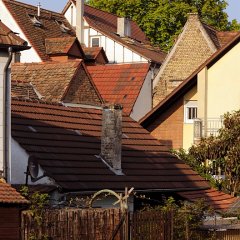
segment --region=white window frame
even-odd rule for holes
[[[193,119],[189,119],[188,115],[189,111],[189,109],[197,109],[195,110],[198,111],[198,106],[197,101],[193,100],[187,100],[186,102],[185,100],[184,109],[184,121],[185,123],[189,123],[193,124],[194,123],[194,119],[195,119],[199,116],[197,116],[197,112],[196,113],[196,118]]]
[[[101,37],[99,36],[91,36],[90,40],[91,46],[92,47],[100,47],[101,45]],[[97,46],[93,46],[92,41],[93,43],[93,39],[98,39],[99,45]]]

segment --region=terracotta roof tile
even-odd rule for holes
[[[225,45],[233,39],[238,33],[237,31],[219,31],[208,25],[204,23],[202,23],[203,26],[211,39],[217,48],[218,49],[219,49]]]
[[[58,38],[49,38],[45,39],[46,53],[49,54],[53,54],[60,53],[67,54],[70,49],[75,41],[76,41],[76,37],[62,37]]]
[[[30,43],[36,50],[38,54],[42,60],[47,60],[50,58],[46,54],[45,43],[45,39],[48,38],[64,37],[75,36],[75,32],[62,14],[42,9],[41,10],[41,16],[38,18],[42,25],[41,27],[35,26],[34,25],[29,15],[37,16],[37,7],[15,1],[7,0],[3,0],[3,1],[7,8],[13,16],[15,20],[18,24],[28,39]],[[61,24],[64,24],[70,31],[64,31]]]
[[[52,62],[30,63],[19,63],[13,64],[12,69],[12,81],[19,81],[30,82],[42,96],[43,99],[47,101],[59,102],[64,101],[65,97],[74,86],[72,86],[75,80],[79,82],[80,85],[82,81],[87,81],[91,86],[92,91],[80,93],[80,95],[85,96],[84,99],[80,97],[78,98],[80,102],[76,102],[74,103],[93,104],[101,103],[101,99],[91,78],[86,71],[82,60],[71,60],[64,62]],[[91,94],[96,95],[98,100],[91,102]],[[78,85],[75,85],[75,92],[76,90]]]
[[[0,204],[27,204],[29,203],[24,197],[8,184],[4,182],[4,181],[0,179]]]
[[[29,82],[15,81],[11,81],[11,95],[12,97],[16,97],[26,99],[34,99],[38,100],[39,98],[39,97],[36,92],[34,88]]]
[[[94,66],[88,66],[87,68],[92,77],[95,84],[102,97],[106,102],[113,103],[118,103],[122,105],[124,112],[130,115],[133,107],[139,95],[141,89],[146,77],[149,70],[149,64],[112,64],[114,65]]]
[[[123,132],[127,138],[123,137],[122,158],[122,166],[125,176],[118,176],[111,172],[105,164],[100,159],[95,156],[100,154],[101,117],[101,110],[82,108],[74,108],[44,104],[40,103],[27,102],[12,100],[12,135],[17,142],[30,154],[34,154],[49,177],[53,178],[64,190],[69,191],[82,190],[93,191],[105,188],[110,188],[114,190],[124,189],[125,186],[133,187],[137,190],[155,189],[161,191],[178,191],[190,189],[205,189],[209,188],[207,182],[203,179],[188,166],[168,152],[165,146],[162,145],[137,123],[128,117],[123,116]],[[31,126],[37,131],[34,132],[27,126]]]
[[[231,206],[239,199],[237,198],[232,196],[216,190],[214,189],[210,189],[208,190],[192,191],[186,192],[182,192],[178,194],[191,202],[194,202],[200,199],[204,199],[204,201],[218,211],[223,211],[230,210]]]
[[[28,49],[27,42],[19,37],[4,24],[3,24],[0,19],[0,47],[5,46],[12,46]]]

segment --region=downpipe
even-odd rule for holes
[[[4,104],[3,111],[3,121],[4,125],[3,138],[4,149],[3,158],[3,165],[4,171],[3,176],[7,183],[8,181],[9,162],[10,160],[10,139],[11,141],[10,134],[10,117],[11,111],[10,113],[10,108],[11,90],[10,92],[11,87],[10,82],[10,78],[8,78],[8,72],[13,56],[13,51],[12,47],[8,47],[8,55],[9,53],[8,59],[4,68],[3,79],[3,106]]]

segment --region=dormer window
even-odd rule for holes
[[[61,31],[64,33],[68,33],[72,30],[66,26],[63,22],[56,20],[56,22],[60,27]]]
[[[32,22],[34,26],[38,27],[42,27],[43,25],[41,21],[34,15],[28,14],[30,15],[28,15]]]

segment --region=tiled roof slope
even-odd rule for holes
[[[60,102],[62,101],[67,102],[87,104],[101,104],[102,100],[91,78],[85,68],[84,64],[82,60],[71,60],[64,62],[52,62],[30,63],[19,63],[13,64],[12,71],[12,81],[18,81],[31,82],[38,92],[42,95],[43,99],[47,101]]]
[[[0,179],[0,205],[5,204],[27,204],[29,203],[24,197],[8,184],[4,182],[4,181]]]
[[[84,17],[88,24],[93,28],[112,39],[122,44],[143,57],[154,62],[161,64],[165,58],[166,54],[158,48],[151,46],[145,34],[139,27],[135,21],[131,21],[131,34],[130,38],[126,37],[122,38],[116,34],[117,32],[117,20],[118,16],[101,10],[97,9],[85,4],[84,9]],[[65,10],[70,3],[70,1],[65,9]],[[74,2],[76,5],[76,1],[71,1]]]
[[[108,59],[104,50],[102,47],[92,47],[88,48],[84,47],[83,49],[86,57],[86,60],[91,62],[95,62],[96,64],[100,63],[101,64],[106,63],[104,64],[108,63]]]
[[[207,189],[209,190],[192,191],[186,192],[182,192],[178,194],[185,199],[189,200],[191,202],[195,202],[200,199],[204,199],[204,200],[207,204],[211,206],[217,211],[221,211],[230,210],[231,206],[233,206],[234,203],[238,201],[238,198],[232,196],[216,190],[214,189]]]
[[[37,7],[15,1],[9,0],[3,0],[4,3],[28,39],[30,43],[36,50],[38,54],[42,60],[47,60],[49,59],[46,54],[45,43],[45,39],[48,38],[58,37],[75,36],[75,32],[62,14],[42,9],[41,10],[41,15],[39,18],[43,26],[41,27],[34,26],[32,21],[28,14],[36,16],[37,14]],[[68,32],[64,32],[59,24],[61,21],[64,25],[71,30]]]
[[[59,54],[57,53],[67,54],[70,49],[76,40],[76,37],[60,37],[58,38],[49,38],[45,39],[46,53],[49,54]]]
[[[125,175],[121,176],[115,175],[96,155],[100,154],[101,142],[100,144],[101,128],[101,110],[82,108],[74,108],[37,103],[12,100],[12,136],[30,155],[34,155],[38,162],[42,167],[48,176],[54,179],[56,183],[66,191],[93,191],[101,189],[108,188],[115,190],[123,190],[126,186],[141,190],[150,191],[151,189],[159,191],[167,191],[172,192],[195,189],[209,189],[208,183],[203,179],[187,165],[167,151],[165,147],[161,144],[136,122],[129,117],[123,116],[123,127],[122,168]]]
[[[206,31],[208,35],[211,39],[215,45],[217,49],[219,49],[232,40],[238,33],[237,31],[219,31],[210,26],[203,22],[201,22],[201,23]]]
[[[31,84],[32,83],[27,82],[17,81],[11,81],[11,95],[12,97],[16,97],[22,99],[33,99],[38,100],[39,98],[34,88]]]
[[[0,19],[0,47],[3,46],[14,46],[20,48],[26,49],[29,48],[26,41],[22,39],[14,33],[4,24],[3,24]]]
[[[87,68],[98,90],[105,101],[111,103],[118,103],[122,105],[124,112],[130,115],[138,96],[149,70],[149,64],[118,64],[108,65],[92,66],[88,66]]]

